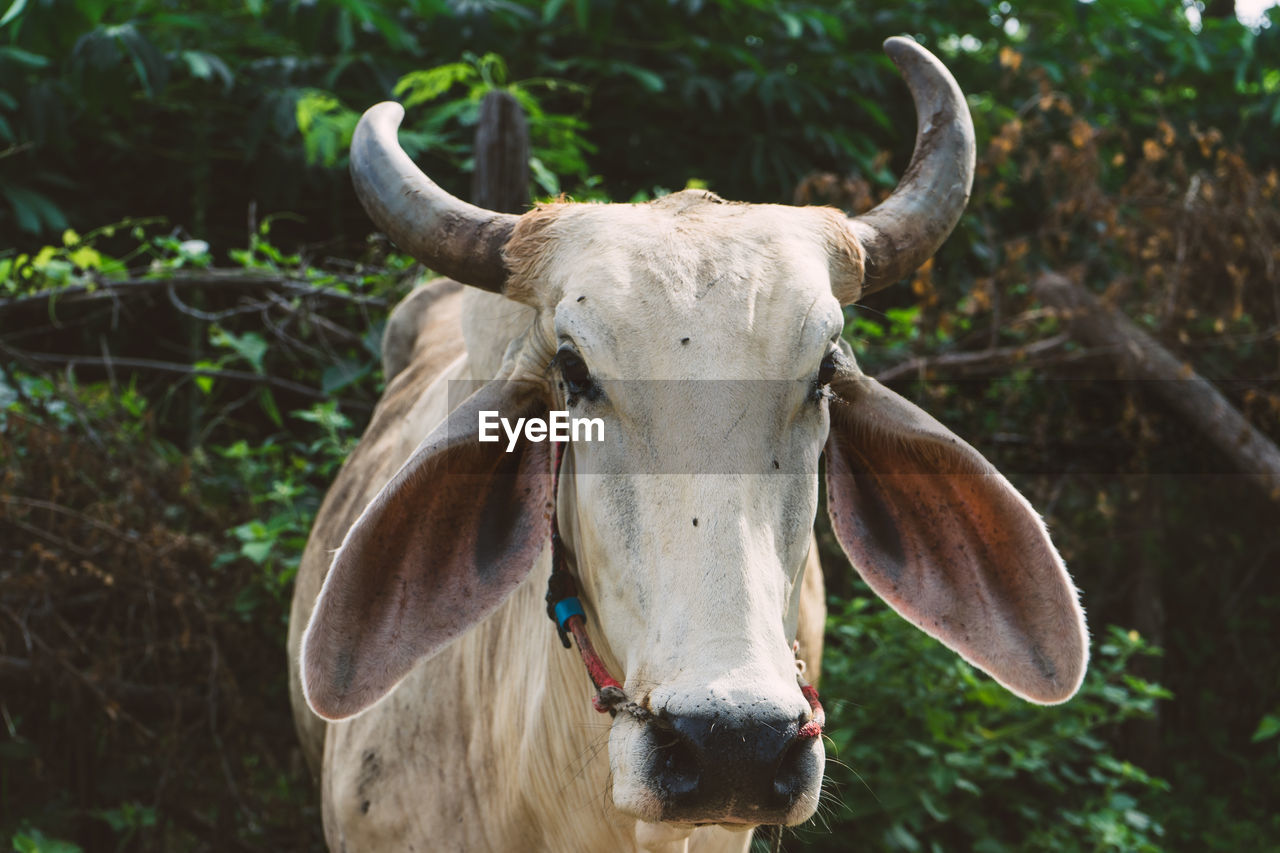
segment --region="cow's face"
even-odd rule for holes
[[[314,711],[335,720],[381,699],[420,659],[441,649],[498,607],[546,553],[553,501],[568,555],[583,587],[591,632],[641,714],[619,713],[611,728],[609,756],[615,804],[644,821],[730,824],[797,823],[815,809],[824,760],[819,738],[799,736],[808,715],[791,649],[797,626],[798,591],[817,505],[819,454],[825,454],[828,506],[837,539],[867,583],[898,612],[1028,700],[1063,701],[1080,685],[1087,654],[1083,620],[1071,582],[1040,521],[1024,499],[974,450],[915,406],[862,375],[838,342],[843,305],[906,274],[935,250],[960,217],[973,171],[973,137],[963,97],[945,69],[913,42],[890,40],[921,112],[916,154],[902,186],[878,208],[852,221],[831,210],[728,204],[704,193],[679,193],[646,205],[550,205],[517,218],[480,211],[446,196],[394,144],[399,108],[383,105],[366,114],[353,139],[352,172],[367,210],[402,246],[464,282],[496,290],[535,309],[532,325],[510,347],[500,375],[452,411],[354,524],[333,562],[303,642],[303,687]],[[602,422],[602,441],[575,442],[565,454],[558,494],[552,485],[553,456],[546,442],[479,442],[479,414],[494,409],[512,421],[557,409]]]
[[[828,385],[843,354],[837,345],[844,320],[831,278],[854,274],[861,258],[842,216],[831,210],[730,204],[704,192],[688,191],[642,206],[555,205],[525,216],[508,247],[513,289],[540,295],[542,303],[519,360],[547,366],[554,403],[574,417],[601,420],[603,441],[573,442],[565,455],[559,497],[559,521],[585,593],[591,627],[633,699],[654,713],[652,722],[618,714],[609,742],[617,806],[646,819],[790,824],[806,819],[816,806],[824,759],[819,739],[796,737],[811,712],[799,689],[794,652],[800,585],[817,505],[818,460],[828,433]]]

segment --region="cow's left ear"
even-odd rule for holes
[[[519,442],[511,453],[501,427],[496,429],[499,441],[479,442],[480,412],[495,412],[515,424],[517,418],[547,417],[543,388],[535,382],[495,379],[462,403],[420,446],[353,525],[335,555],[304,636],[301,654],[303,692],[314,713],[334,721],[356,715],[386,695],[421,659],[435,653],[497,608],[527,576],[549,536],[552,501],[550,443]]]
[[[835,533],[851,562],[872,589],[900,614],[1024,699],[1049,705],[1067,700],[1079,688],[1087,663],[1087,635],[1077,593],[1037,513],[985,458],[918,407],[854,369],[844,371],[832,386],[830,435],[826,446],[828,506]]]

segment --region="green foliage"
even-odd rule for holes
[[[251,583],[243,587],[235,602],[235,612],[240,619],[259,618],[264,610],[278,617],[286,613],[293,582],[310,529],[325,489],[354,446],[356,438],[350,418],[340,412],[335,400],[290,413],[294,419],[316,425],[320,431],[310,440],[302,440],[297,429],[271,436],[254,447],[242,438],[228,446],[211,448],[215,455],[225,461],[216,465],[209,456],[207,477],[224,478],[249,495],[255,517],[231,529],[231,536],[238,546],[226,548],[214,561],[214,568],[240,558],[251,561],[259,570]]]
[[[292,738],[280,668],[291,583],[320,500],[349,451],[378,388],[377,364],[386,293],[397,289],[406,260],[392,257],[385,266],[318,269],[270,243],[271,219],[256,227],[248,248],[230,253],[241,267],[213,269],[207,242],[150,232],[148,224],[125,222],[8,259],[0,286],[16,316],[53,317],[61,329],[74,330],[93,317],[94,298],[105,295],[127,317],[147,316],[145,346],[187,347],[187,363],[157,362],[165,372],[107,373],[80,365],[67,374],[34,375],[18,350],[6,349],[0,367],[0,453],[6,487],[2,518],[38,535],[0,582],[0,601],[26,612],[36,591],[58,602],[22,626],[40,670],[55,674],[18,697],[8,692],[0,703],[10,736],[0,749],[0,837],[12,835],[17,849],[67,850],[22,820],[97,849],[185,849],[217,823],[244,843],[292,847],[316,827],[309,788],[285,769]],[[206,795],[209,785],[243,786],[253,805],[223,815],[224,804]],[[79,779],[84,754],[133,756],[113,773]],[[186,722],[138,724],[139,702],[186,710]],[[45,639],[61,620],[83,626],[70,650]],[[113,336],[100,368],[128,360],[130,337]],[[48,734],[62,719],[93,719],[106,711],[101,725]],[[240,682],[264,687],[220,710],[220,695],[238,695]],[[201,285],[152,302],[187,274]],[[10,622],[0,626],[0,648],[18,650]],[[210,715],[193,723],[207,734],[190,737],[192,708]],[[104,245],[121,239],[134,244],[117,256]],[[274,728],[275,753],[256,741]],[[141,608],[153,614],[142,621],[128,616]]]
[[[455,192],[467,163],[478,95],[491,88],[513,89],[531,112],[539,189],[589,194],[593,176],[602,174],[615,199],[657,186],[681,186],[694,174],[728,197],[783,201],[806,172],[855,168],[882,188],[895,179],[879,151],[907,149],[913,119],[894,72],[877,47],[886,34],[909,32],[940,51],[969,91],[981,139],[989,136],[1040,91],[1011,90],[1003,80],[1007,60],[1035,68],[1048,86],[1105,126],[1197,121],[1223,127],[1256,158],[1270,156],[1264,141],[1280,121],[1280,69],[1275,68],[1275,27],[1252,31],[1229,20],[1206,18],[1194,29],[1179,4],[1144,2],[1018,4],[998,1],[965,8],[938,1],[874,8],[861,4],[742,0],[678,2],[656,15],[643,4],[386,2],[379,0],[218,4],[178,12],[154,3],[106,4],[91,0],[11,4],[1,37],[0,146],[0,186],[7,223],[31,234],[81,225],[121,215],[109,202],[125,190],[150,213],[164,213],[223,243],[222,228],[254,197],[268,209],[289,207],[305,215],[309,229],[363,228],[357,213],[334,210],[335,194],[350,206],[341,168],[356,115],[371,103],[396,95],[410,108],[404,144]],[[146,189],[126,184],[143,172],[153,178]],[[87,198],[78,189],[88,184],[100,191]]]
[[[1274,738],[1280,734],[1280,713],[1271,713],[1263,716],[1259,723],[1258,727],[1251,739],[1254,743],[1265,741]]]
[[[135,802],[127,801],[114,808],[93,810],[93,816],[105,822],[118,837],[117,849],[126,849],[130,841],[141,831],[153,828],[157,825],[156,808]]]
[[[336,97],[321,90],[310,89],[303,92],[298,99],[296,109],[296,119],[299,131],[302,136],[307,163],[333,167],[344,158],[358,119],[358,114],[344,108]]]
[[[16,853],[81,853],[82,848],[73,843],[48,837],[38,829],[29,827],[15,833],[12,838],[12,850]]]
[[[172,234],[153,235],[147,231],[161,220],[131,218],[93,229],[82,236],[69,228],[61,233],[60,244],[42,246],[31,253],[14,253],[0,257],[0,295],[11,298],[40,294],[49,297],[51,311],[55,310],[59,291],[72,289],[93,292],[101,281],[124,279],[131,270],[146,265],[152,275],[158,276],[182,269],[207,267],[211,261],[208,243],[198,240],[183,240]],[[117,257],[102,252],[96,247],[119,237],[133,242],[135,248]]]
[[[902,360],[912,352],[913,343],[919,340],[922,309],[917,305],[902,307],[891,307],[883,312],[875,312],[859,306],[850,306],[845,309],[846,321],[842,336],[852,344],[858,353],[865,353],[867,357],[860,363],[863,369],[875,370],[881,363],[892,364]]]
[[[454,171],[465,172],[475,168],[467,157],[481,101],[489,91],[502,90],[515,96],[524,109],[529,123],[533,190],[555,197],[561,192],[561,175],[573,179],[582,188],[589,186],[586,157],[595,147],[582,136],[586,124],[571,115],[547,111],[537,93],[583,91],[581,87],[561,80],[544,79],[507,83],[508,72],[504,60],[493,52],[480,56],[464,51],[462,61],[408,73],[400,78],[392,90],[409,112],[409,121],[402,128],[402,142],[411,154],[429,150],[437,156],[449,156]],[[331,166],[346,163],[346,154],[359,113],[343,107],[334,95],[313,89],[298,101],[298,123],[309,163]],[[451,92],[456,96],[426,111],[414,109],[435,102]]]
[[[821,832],[802,831],[811,850],[844,849],[840,840],[855,833],[881,850],[1109,850],[1162,850],[1165,830],[1153,813],[1170,785],[1112,754],[1108,740],[1117,725],[1128,720],[1152,718],[1157,701],[1173,698],[1168,692],[1129,673],[1134,656],[1158,654],[1134,632],[1111,628],[1095,646],[1089,674],[1079,695],[1062,707],[1037,707],[1020,700],[864,593],[844,602],[833,601],[823,675],[823,695],[843,698],[829,703],[829,785],[838,797],[821,810]]]

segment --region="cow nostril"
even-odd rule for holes
[[[798,737],[791,740],[782,754],[773,782],[773,788],[776,795],[789,800],[807,787],[813,771],[812,738]]]
[[[820,739],[800,734],[805,719],[763,714],[754,710],[733,717],[723,712],[655,716],[649,720],[644,734],[648,754],[645,769],[648,790],[661,803],[662,820],[680,822],[723,822],[775,823],[784,821],[820,780],[822,765]]]
[[[672,796],[688,795],[696,791],[699,785],[701,770],[695,748],[683,737],[673,730],[655,729],[653,733],[655,744],[655,769],[658,783]]]

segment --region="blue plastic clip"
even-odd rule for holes
[[[575,615],[582,616],[585,622],[585,613],[579,600],[577,597],[568,597],[556,603],[554,611],[556,619],[557,626],[562,633],[567,630],[567,622],[569,618]]]

